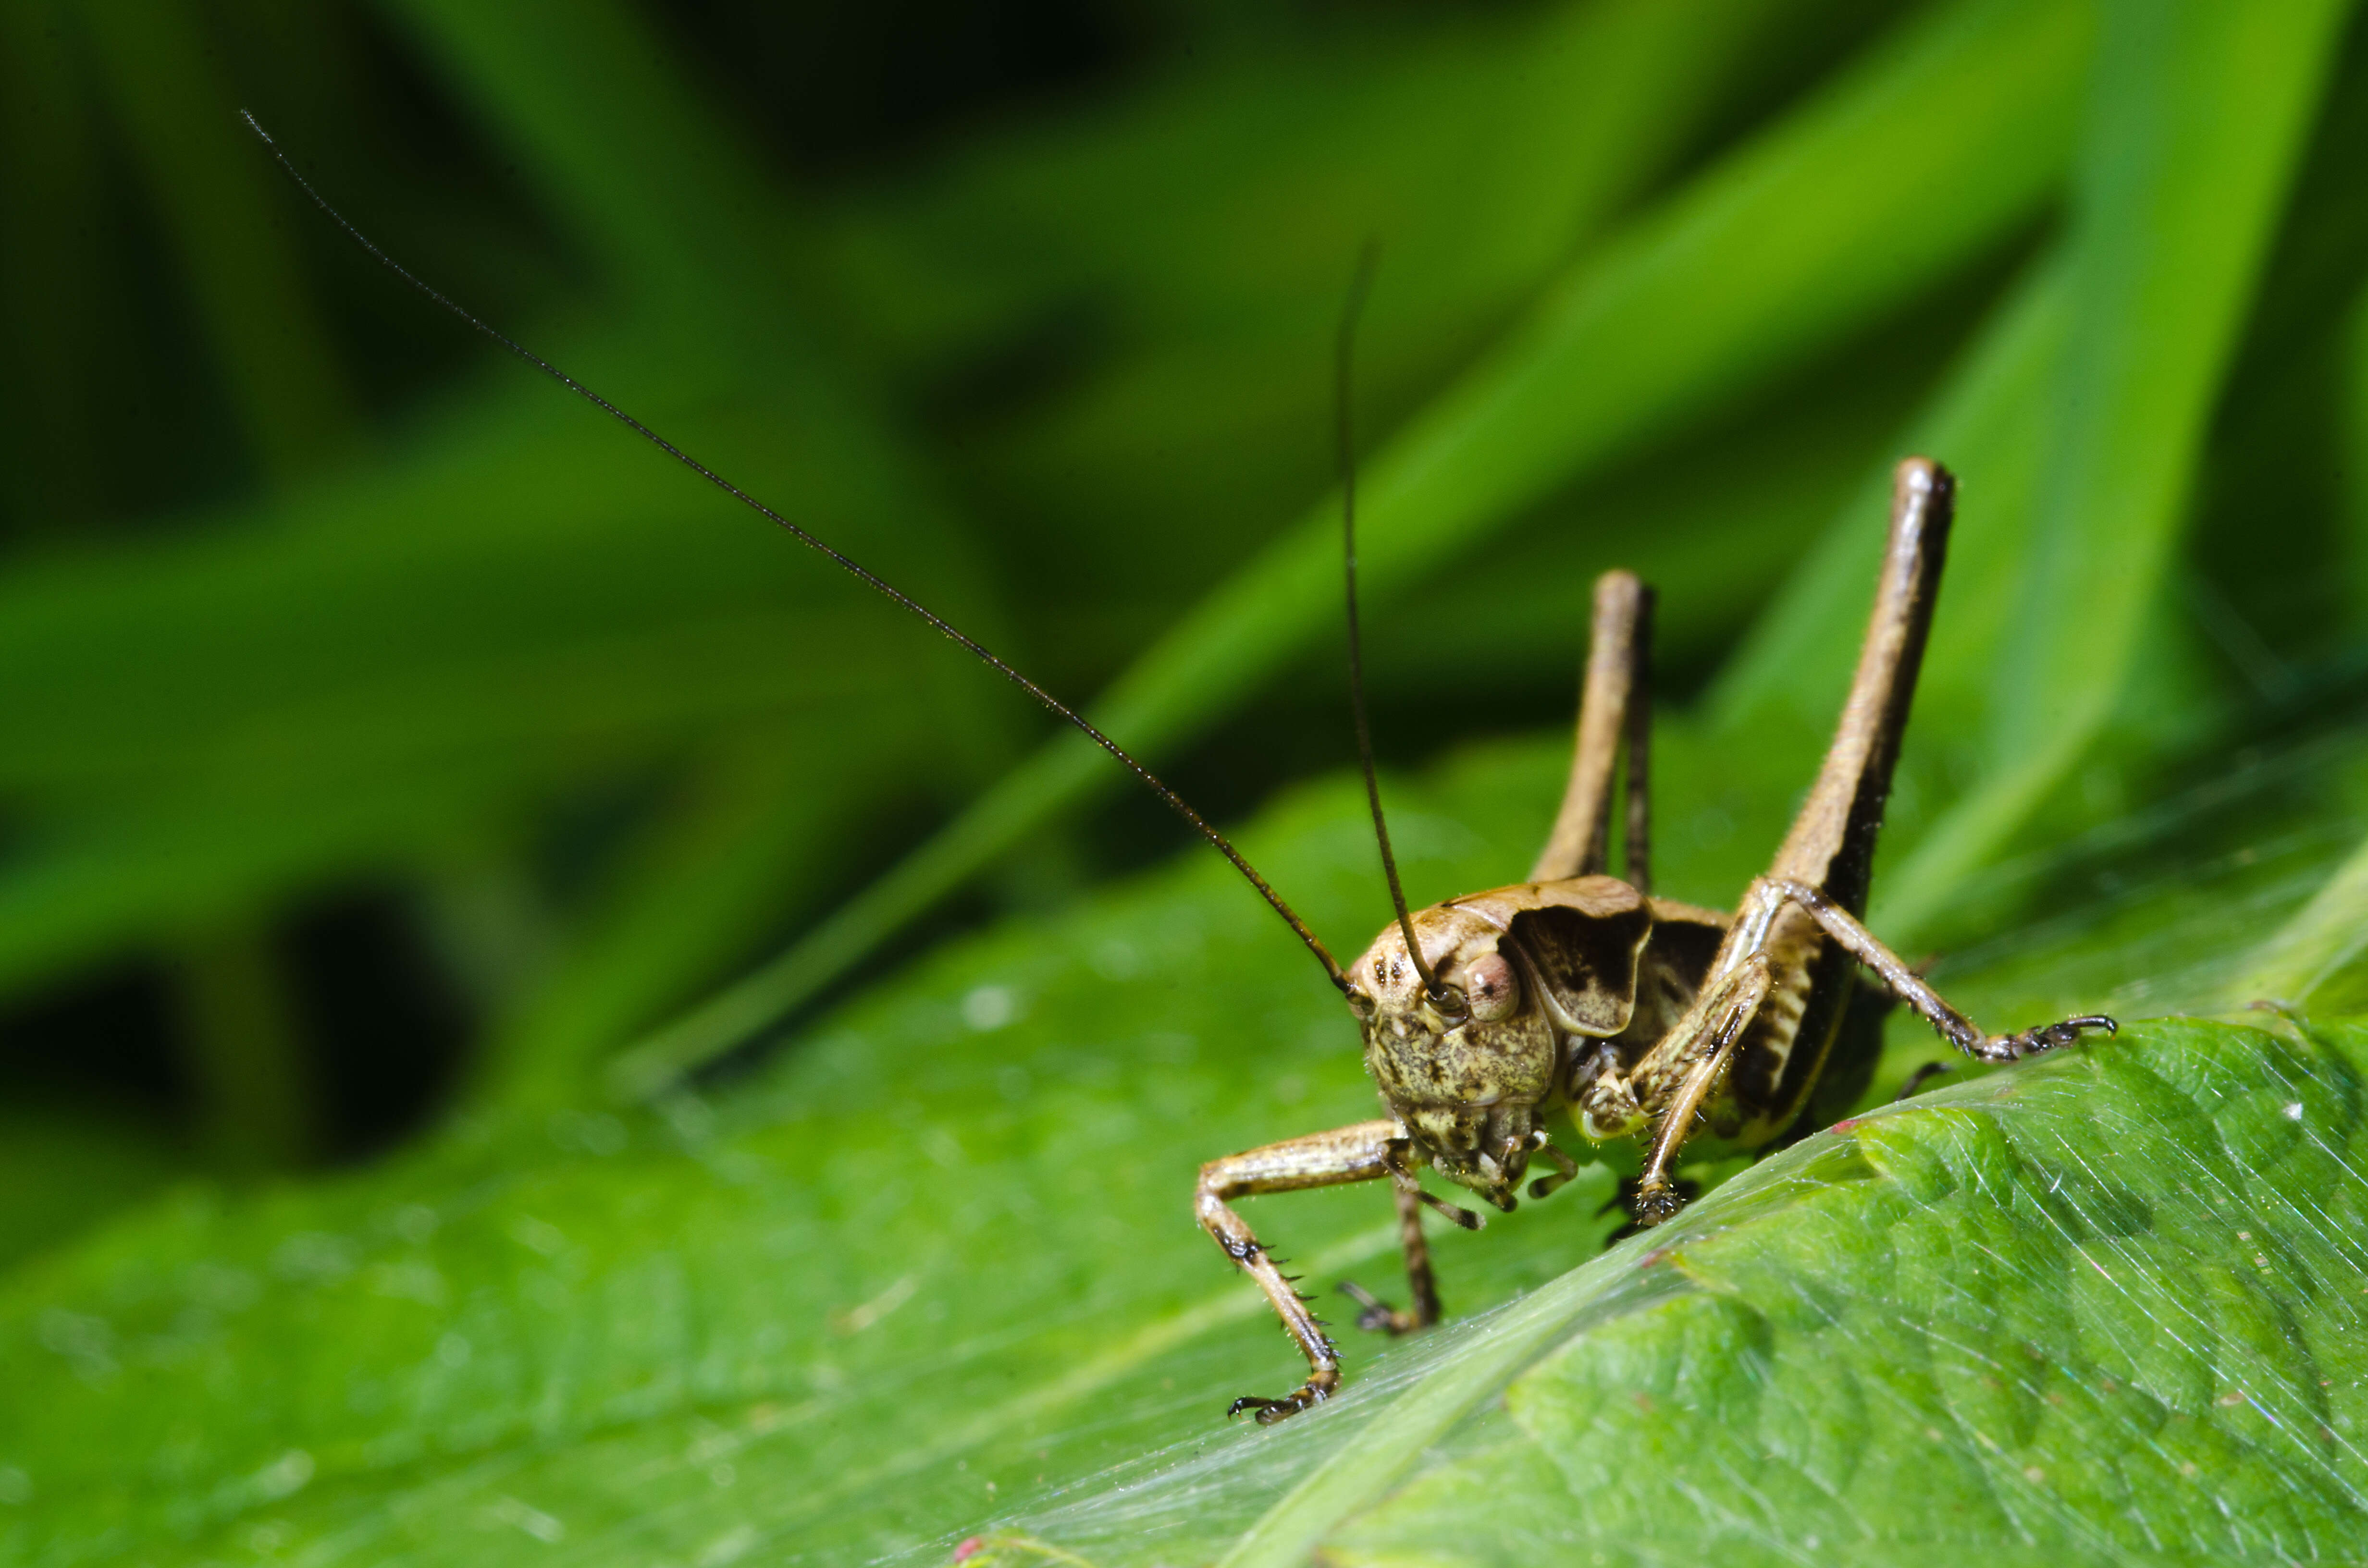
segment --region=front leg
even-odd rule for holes
[[[1234,1402],[1228,1415],[1252,1409],[1262,1426],[1288,1417],[1326,1399],[1340,1382],[1338,1351],[1303,1298],[1228,1200],[1249,1195],[1306,1189],[1390,1177],[1394,1175],[1393,1145],[1405,1136],[1395,1120],[1378,1119],[1280,1142],[1209,1163],[1202,1167],[1196,1192],[1195,1217],[1221,1247],[1256,1280],[1310,1366],[1309,1377],[1297,1390],[1279,1400],[1247,1395]]]
[[[1640,1226],[1655,1227],[1675,1214],[1683,1202],[1669,1174],[1703,1107],[1732,1063],[1737,1047],[1771,990],[1771,974],[1764,954],[1751,954],[1705,996],[1639,1070],[1656,1075],[1653,1097],[1660,1117],[1639,1179],[1634,1213]],[[1659,1074],[1671,1066],[1679,1070],[1673,1085]]]

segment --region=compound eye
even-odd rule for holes
[[[1520,1005],[1520,984],[1511,964],[1500,954],[1492,952],[1479,957],[1465,966],[1463,978],[1472,1017],[1482,1021],[1494,1021],[1510,1016]]]
[[[1371,1020],[1375,1014],[1376,1005],[1372,997],[1360,989],[1350,987],[1343,991],[1346,1000],[1352,1013],[1361,1020]]]

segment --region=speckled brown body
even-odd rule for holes
[[[1426,992],[1398,926],[1387,927],[1349,971],[1346,995],[1363,1029],[1367,1067],[1421,1162],[1505,1208],[1517,1188],[1549,1117],[1585,1090],[1629,1037],[1651,940],[1663,919],[1723,932],[1723,916],[1648,898],[1623,881],[1599,874],[1522,883],[1452,899],[1414,914],[1410,922],[1429,968],[1451,1000],[1446,1010]]]
[[[1224,836],[1109,736],[968,636],[407,273],[328,206],[249,115],[248,123],[299,187],[359,244],[422,293],[951,639],[1114,756],[1227,858],[1322,961],[1357,1015],[1388,1116],[1211,1161],[1200,1173],[1195,1216],[1230,1258],[1252,1275],[1309,1362],[1309,1378],[1286,1398],[1237,1400],[1267,1422],[1310,1407],[1338,1386],[1336,1347],[1230,1200],[1247,1195],[1388,1179],[1397,1209],[1411,1293],[1410,1310],[1398,1312],[1344,1284],[1365,1308],[1359,1324],[1395,1332],[1434,1322],[1440,1310],[1420,1220],[1426,1206],[1470,1228],[1479,1217],[1421,1188],[1426,1165],[1508,1210],[1533,1158],[1556,1167],[1527,1190],[1543,1198],[1577,1171],[1546,1126],[1561,1108],[1591,1141],[1653,1132],[1637,1196],[1638,1221],[1654,1224],[1676,1210],[1671,1165],[1697,1126],[1750,1146],[1789,1127],[1824,1069],[1861,965],[1968,1055],[1993,1062],[2066,1044],[2112,1020],[2088,1016],[2005,1037],[1984,1035],[1861,925],[1873,853],[1936,597],[1954,484],[1936,463],[1911,457],[1896,470],[1890,539],[1857,674],[1826,762],[1770,871],[1747,887],[1733,918],[1649,895],[1649,591],[1625,572],[1600,579],[1574,763],[1561,810],[1529,881],[1408,913],[1395,880],[1365,726],[1357,622],[1349,343],[1372,268],[1369,252],[1341,328],[1339,358],[1344,548],[1352,693],[1382,857],[1400,920],[1349,971],[1338,970],[1323,944]],[[1625,881],[1605,876],[1615,773],[1625,761]]]
[[[1530,880],[1401,915],[1340,977],[1387,1117],[1210,1163],[1196,1197],[1200,1221],[1258,1281],[1310,1362],[1310,1379],[1286,1398],[1236,1401],[1270,1422],[1326,1398],[1339,1381],[1337,1350],[1228,1200],[1240,1196],[1372,1179],[1391,1181],[1404,1236],[1413,1306],[1395,1312],[1355,1287],[1362,1326],[1397,1332],[1435,1320],[1439,1307],[1419,1220],[1425,1206],[1471,1228],[1479,1217],[1421,1188],[1424,1166],[1508,1211],[1533,1159],[1551,1161],[1556,1174],[1529,1184],[1530,1196],[1545,1197],[1577,1170],[1549,1131],[1557,1112],[1595,1142],[1651,1133],[1636,1201],[1641,1223],[1664,1221],[1679,1203],[1670,1170],[1687,1139],[1700,1130],[1742,1148],[1763,1146],[1796,1123],[1827,1064],[1861,965],[1968,1056],[1996,1062],[2065,1044],[2112,1020],[2089,1016],[2012,1035],[1986,1036],[1861,925],[1876,837],[1930,619],[1950,523],[1952,483],[1937,464],[1911,458],[1897,469],[1889,545],[1850,696],[1823,767],[1768,873],[1748,885],[1733,917],[1649,894],[1647,813],[1649,592],[1625,573],[1600,581],[1576,756],[1562,810]],[[1626,881],[1604,875],[1617,765],[1626,758]]]

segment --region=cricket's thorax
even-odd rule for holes
[[[1429,996],[1397,926],[1387,927],[1349,972],[1349,998],[1365,1036],[1367,1063],[1395,1115],[1442,1175],[1485,1194],[1508,1195],[1526,1169],[1534,1131],[1565,1095],[1577,1043],[1613,1038],[1628,1027],[1634,1008],[1639,955],[1653,930],[1653,916],[1645,897],[1614,878],[1595,876],[1501,888],[1430,906],[1411,917],[1417,940],[1445,996]]]
[[[1654,943],[1639,978],[1639,1005],[1628,1031],[1575,1074],[1572,1093],[1582,1131],[1598,1139],[1641,1129],[1645,1118],[1635,1107],[1665,1104],[1707,1051],[1707,1040],[1681,1052],[1653,1051],[1652,1046],[1675,1028],[1693,998],[1708,987],[1727,932],[1722,916],[1656,899]],[[1700,1125],[1708,1135],[1741,1148],[1758,1148],[1793,1124],[1832,1039],[1835,1011],[1816,1020],[1813,1040],[1802,1036],[1813,970],[1833,957],[1814,921],[1796,909],[1780,912],[1760,949],[1774,980],[1770,994],[1755,1009],[1725,1074],[1716,1082],[1700,1108]],[[1615,1097],[1586,1093],[1598,1071],[1625,1070],[1624,1089]],[[1846,972],[1831,979],[1840,997],[1846,1000],[1850,980]]]

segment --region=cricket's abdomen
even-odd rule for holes
[[[1849,958],[1833,948],[1804,910],[1786,908],[1770,929],[1767,950],[1773,984],[1747,1028],[1725,1082],[1705,1110],[1715,1135],[1742,1147],[1759,1147],[1783,1133],[1795,1120],[1830,1048],[1851,983]]]

